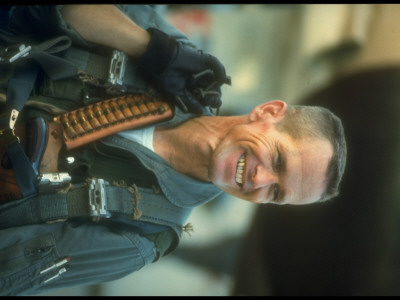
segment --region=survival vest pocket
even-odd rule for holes
[[[41,270],[45,269],[54,262],[57,257],[57,253],[54,238],[52,234],[47,234],[0,250],[0,296],[13,295],[21,295],[33,292],[35,288],[42,284],[51,274],[40,274]]]

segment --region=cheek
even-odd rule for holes
[[[220,171],[220,172],[228,166],[232,164],[232,161],[236,159],[241,155],[243,151],[241,145],[241,141],[240,136],[244,135],[240,133],[243,131],[236,127],[229,132],[216,146],[211,155],[210,160],[210,168],[209,172],[214,172]],[[234,167],[236,168],[237,159]]]
[[[223,147],[218,148],[213,154],[210,161],[209,170],[209,178],[212,182],[218,186],[223,186],[229,182],[229,184],[233,184],[231,182],[235,172],[238,159],[242,152],[239,148],[233,145],[228,144]]]

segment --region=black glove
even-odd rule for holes
[[[224,83],[231,84],[230,78],[226,75],[224,67],[218,59],[211,55],[181,43],[155,28],[150,28],[151,39],[145,53],[138,61],[138,66],[144,77],[163,93],[170,99],[180,105],[183,110],[195,113],[201,113],[203,110],[203,106],[210,106],[214,108],[218,108],[222,105],[220,88]]]

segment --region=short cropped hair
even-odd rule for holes
[[[325,190],[318,201],[322,202],[332,198],[339,194],[339,186],[345,169],[347,153],[347,148],[343,126],[341,120],[327,108],[315,106],[299,105],[292,105],[288,104],[285,116],[277,125],[277,129],[288,133],[293,139],[297,140],[301,138],[318,138],[327,139],[331,144],[333,148],[333,155],[328,165],[326,176],[326,186]]]

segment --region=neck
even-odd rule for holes
[[[234,125],[244,122],[244,116],[235,116],[231,117],[219,116],[216,117],[203,116],[191,119],[178,126],[171,128],[156,127],[154,134],[153,144],[155,152],[171,164],[178,172],[203,181],[209,182],[208,173],[209,163],[213,152],[219,142]]]

